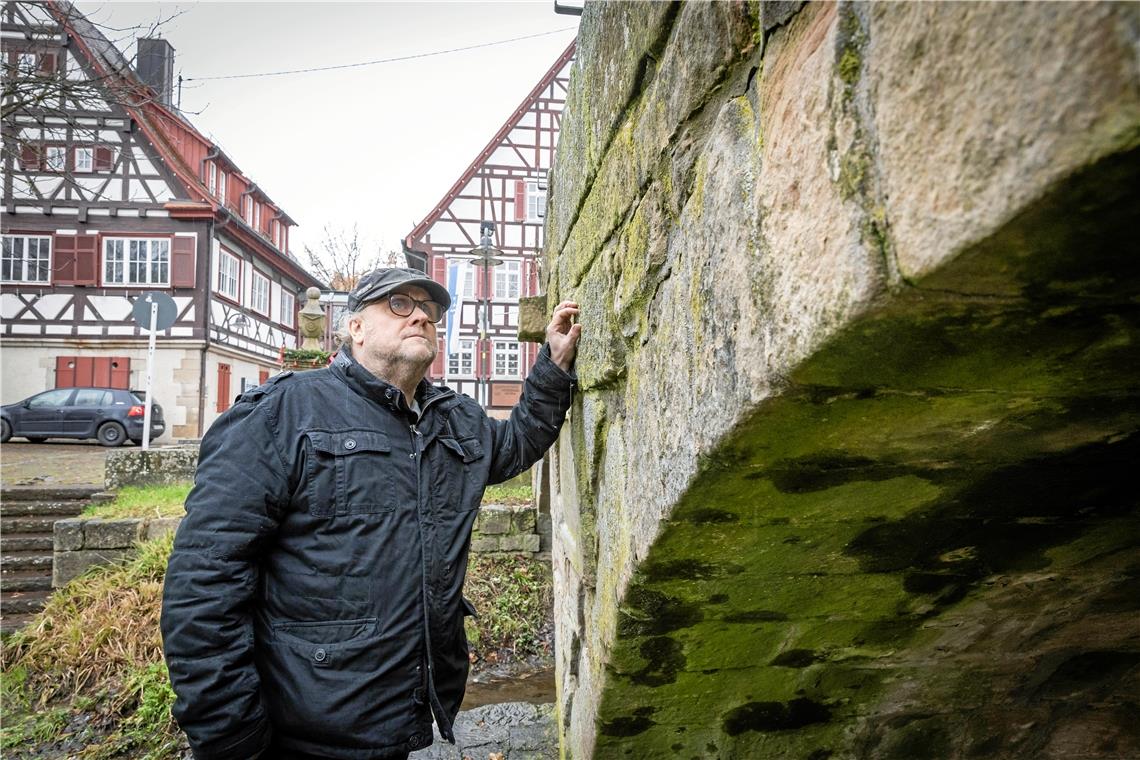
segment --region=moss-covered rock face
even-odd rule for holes
[[[1130,757],[1140,752],[1132,718],[1140,663],[1135,591],[1140,518],[1128,475],[1140,442],[1140,257],[1133,228],[1140,215],[1140,92],[1133,67],[1140,13],[1135,7],[928,3],[896,4],[763,2],[587,5],[549,205],[548,296],[579,300],[584,331],[577,364],[581,390],[552,458],[559,723],[565,757]]]

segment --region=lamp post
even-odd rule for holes
[[[481,379],[483,388],[481,402],[485,408],[490,405],[490,396],[489,332],[489,315],[491,303],[490,278],[490,268],[503,263],[503,259],[497,257],[504,253],[493,246],[494,224],[484,220],[480,226],[480,245],[469,252],[475,257],[472,264],[483,269],[483,296],[480,300],[482,314],[479,350],[483,372]]]

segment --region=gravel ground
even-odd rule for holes
[[[0,482],[5,486],[55,486],[103,485],[105,458],[109,449],[92,442],[71,441],[63,439],[35,445],[16,438],[0,446]]]

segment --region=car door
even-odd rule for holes
[[[23,436],[46,437],[65,434],[63,421],[65,408],[74,392],[72,388],[52,390],[36,395],[25,402],[20,421],[14,434]]]
[[[111,406],[113,393],[109,390],[96,388],[81,388],[76,390],[75,395],[64,409],[64,417],[63,422],[65,435],[76,437],[94,437],[96,421],[100,416],[103,407]]]

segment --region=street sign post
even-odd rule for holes
[[[177,309],[172,297],[165,293],[149,291],[137,298],[132,309],[132,317],[140,327],[149,331],[144,407],[144,427],[142,447],[144,451],[149,449],[152,402],[153,367],[157,331],[167,329],[176,321]]]

